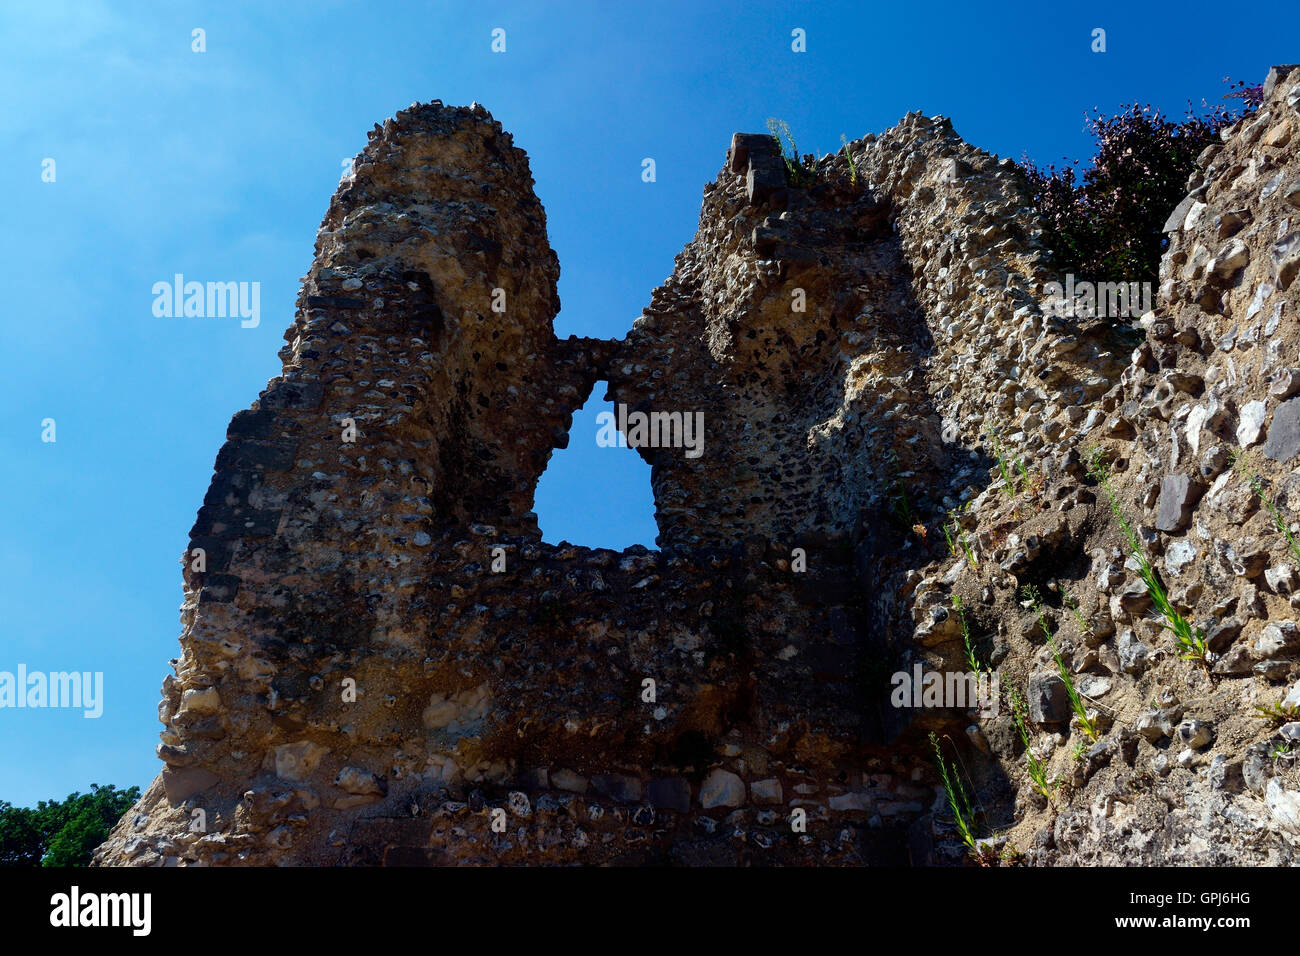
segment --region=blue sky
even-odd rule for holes
[[[733,131],[761,131],[770,115],[789,121],[804,151],[835,149],[841,140],[890,127],[908,110],[947,114],[965,139],[1001,156],[1049,161],[1090,155],[1083,113],[1139,100],[1180,114],[1187,100],[1220,99],[1225,75],[1259,82],[1270,63],[1296,60],[1286,40],[1300,35],[1300,8],[1273,4],[1265,26],[1207,3],[1133,4],[791,2],[521,3],[63,3],[43,0],[0,10],[0,166],[8,206],[0,247],[5,287],[0,549],[0,669],[103,671],[105,714],[93,721],[77,711],[0,709],[0,799],[23,805],[101,784],[146,785],[156,772],[158,688],[178,650],[179,558],[229,420],[280,370],[276,354],[342,162],[363,147],[369,127],[418,100],[484,104],[528,153],[562,269],[557,335],[622,336],[695,230],[702,185],[716,175]],[[648,469],[631,451],[595,447],[601,385],[540,484],[537,508],[547,540],[618,547],[654,541]],[[261,282],[261,324],[243,329],[237,319],[156,318],[150,289],[179,271],[192,279]],[[1094,27],[1107,30],[1107,53],[1089,51]],[[506,29],[506,53],[491,52],[491,30]],[[790,50],[794,28],[806,30],[807,53]],[[656,160],[657,182],[640,180],[644,157]],[[194,28],[206,30],[206,53],[190,51]],[[56,422],[56,442],[41,442],[46,418]],[[40,178],[45,158],[55,159],[55,182]]]

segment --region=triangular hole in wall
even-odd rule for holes
[[[632,448],[602,447],[596,441],[600,427],[596,418],[602,411],[615,412],[612,404],[602,399],[608,383],[597,381],[585,405],[574,413],[568,448],[554,450],[535,492],[534,509],[544,541],[551,543],[566,541],[586,547],[622,550],[637,544],[654,549],[657,532],[649,467]]]

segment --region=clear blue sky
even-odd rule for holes
[[[1252,6],[1235,13],[1213,3],[760,2],[554,3],[349,3],[65,3],[41,0],[0,10],[0,169],[7,195],[0,250],[5,288],[0,550],[0,669],[103,671],[106,709],[97,721],[69,711],[0,710],[0,798],[21,805],[101,784],[145,785],[156,773],[158,687],[178,649],[181,553],[231,415],[251,402],[280,367],[276,354],[342,161],[363,147],[370,126],[419,99],[484,104],[527,151],[562,269],[557,334],[623,335],[696,227],[702,185],[716,174],[733,131],[761,131],[770,115],[789,121],[804,151],[836,149],[840,140],[891,127],[908,110],[947,114],[968,141],[1003,156],[1049,161],[1090,155],[1083,113],[1140,99],[1179,114],[1188,98],[1219,100],[1223,75],[1259,82],[1270,63],[1295,60],[1300,11],[1294,4]],[[537,508],[547,540],[620,547],[654,540],[648,469],[631,451],[595,447],[601,385],[541,483]],[[150,289],[178,271],[193,279],[261,282],[261,325],[244,330],[235,319],[155,318]],[[1107,53],[1090,52],[1092,28],[1107,29]],[[644,157],[656,159],[657,183],[640,181]],[[506,53],[491,52],[491,30],[506,29]],[[206,53],[191,52],[192,29],[206,30]],[[794,28],[806,30],[807,53],[790,50]],[[40,441],[45,418],[56,419],[56,443]],[[56,160],[56,182],[41,182],[43,159]]]

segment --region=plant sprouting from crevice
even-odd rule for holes
[[[1096,480],[1107,498],[1112,512],[1118,523],[1130,553],[1139,567],[1139,573],[1156,608],[1164,620],[1165,625],[1173,632],[1179,648],[1181,659],[1196,661],[1208,668],[1209,649],[1206,635],[1202,629],[1193,627],[1173,605],[1158,575],[1147,558],[1140,538],[1130,523],[1118,498],[1111,485],[1109,468],[1105,461],[1105,451],[1095,448],[1087,457],[1089,474]]]
[[[1029,729],[1026,703],[1024,697],[1013,687],[1008,688],[1008,700],[1013,721],[1024,748],[1027,770],[1034,787],[1049,801],[1053,795],[1053,789],[1047,778],[1046,766],[1033,750]]]
[[[1280,509],[1275,498],[1266,493],[1263,481],[1249,458],[1235,449],[1229,453],[1234,469],[1249,485],[1270,515],[1274,527],[1284,538],[1293,557],[1300,563],[1300,544],[1290,531],[1289,524]]]
[[[855,163],[846,138],[842,133],[841,137],[842,145],[842,151],[848,163],[850,174],[850,185],[857,186],[857,172]]]
[[[788,184],[796,186],[805,185],[812,180],[814,174],[805,168],[789,125],[784,120],[769,118],[766,123],[769,133],[775,141],[786,168]]]
[[[979,660],[969,626],[960,597],[953,595],[953,605],[959,617],[966,660],[970,672],[977,676],[986,670]]]
[[[963,782],[955,764],[950,766],[944,757],[937,736],[932,732],[929,736],[935,755],[936,763],[941,775],[950,809],[953,814],[960,837],[972,856],[979,857],[979,849],[975,834],[976,820],[970,793]]]
[[[1025,585],[1022,592],[1031,605],[1037,616],[1038,625],[1046,637],[1049,648],[1056,664],[1059,676],[1065,687],[1071,707],[1084,731],[1093,742],[1097,741],[1099,734],[1094,721],[1089,717],[1086,706],[1060,651],[1055,642],[1053,633],[1048,624],[1042,605],[1040,593],[1034,585]]]

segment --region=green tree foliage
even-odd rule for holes
[[[1022,163],[1036,208],[1044,223],[1044,240],[1062,272],[1073,273],[1079,281],[1158,281],[1159,262],[1167,243],[1162,227],[1168,216],[1188,192],[1187,183],[1199,154],[1209,145],[1219,141],[1219,132],[1258,106],[1260,87],[1241,87],[1227,96],[1241,99],[1243,107],[1238,112],[1224,106],[1208,107],[1198,116],[1189,105],[1186,119],[1176,123],[1150,107],[1135,104],[1109,118],[1096,111],[1086,123],[1098,146],[1091,165],[1080,176],[1076,174],[1077,161],[1062,169],[1039,167],[1026,158]]]
[[[0,800],[0,866],[13,867],[58,866],[84,866],[89,864],[93,851],[107,836],[109,831],[140,796],[139,786],[124,790],[92,784],[90,794],[73,793],[64,801],[42,801],[34,808],[19,808]]]

